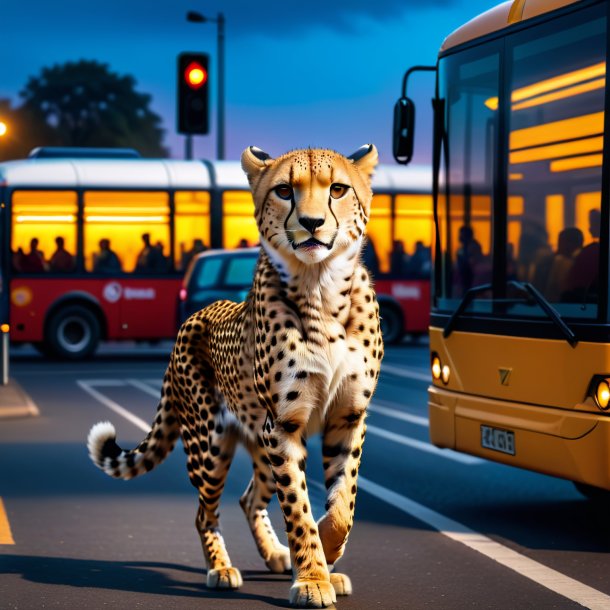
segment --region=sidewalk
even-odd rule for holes
[[[23,389],[12,377],[7,385],[0,385],[0,419],[33,416],[39,415],[39,410],[27,393]]]

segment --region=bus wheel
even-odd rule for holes
[[[574,481],[573,484],[580,493],[590,500],[596,503],[606,505],[610,505],[610,491],[602,488]]]
[[[97,347],[100,337],[100,325],[96,316],[87,308],[77,305],[73,305],[57,311],[49,321],[47,328],[46,341],[55,355],[61,358],[75,360],[87,357],[93,353]]]
[[[403,322],[400,314],[394,307],[381,305],[380,306],[380,325],[383,339],[386,344],[393,344],[397,343],[402,339],[403,333]]]

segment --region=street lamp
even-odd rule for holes
[[[2,137],[6,135],[8,130],[8,127],[5,121],[0,120],[0,137]]]
[[[225,128],[224,105],[224,29],[225,19],[223,13],[218,13],[217,18],[210,18],[194,11],[187,12],[187,21],[194,23],[204,23],[209,22],[217,24],[217,55],[218,77],[217,127],[217,159],[222,160],[225,158]]]

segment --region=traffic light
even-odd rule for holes
[[[178,93],[177,107],[178,119],[178,132],[184,134],[209,134],[209,74],[208,70],[209,60],[209,55],[200,53],[181,53],[178,57],[178,71],[177,75]]]

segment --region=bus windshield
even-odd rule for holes
[[[598,304],[606,302],[607,278],[598,270],[608,268],[599,253],[607,252],[607,234],[601,221],[607,213],[601,206],[605,88],[606,24],[603,6],[597,5],[573,15],[555,18],[535,28],[522,29],[500,41],[492,41],[439,59],[439,97],[444,103],[444,128],[437,208],[440,259],[436,263],[436,310],[454,311],[469,288],[491,283],[495,289],[479,292],[472,301],[469,312],[497,314],[510,318],[542,318],[547,315],[537,304],[511,291],[511,280],[533,285],[564,318],[602,319]]]

